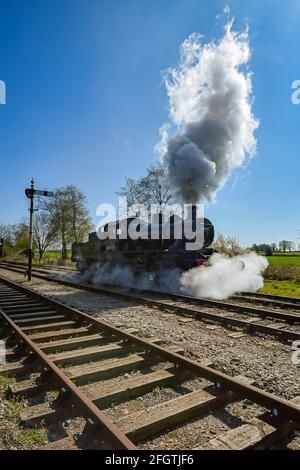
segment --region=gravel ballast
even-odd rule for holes
[[[163,345],[174,345],[184,349],[186,357],[198,360],[209,360],[215,369],[233,376],[238,375],[243,375],[251,379],[256,386],[286,399],[290,399],[300,394],[299,376],[300,368],[292,363],[292,353],[291,346],[269,337],[245,335],[239,338],[229,337],[230,331],[220,326],[215,330],[207,329],[209,325],[201,321],[195,320],[183,322],[181,318],[175,314],[162,312],[154,308],[100,294],[93,293],[38,279],[33,279],[30,284],[24,279],[24,275],[0,269],[0,275],[17,282],[53,299],[74,307],[100,319],[116,325],[120,324],[137,329],[140,336],[160,338]],[[289,448],[300,448],[300,438],[297,436],[288,444]],[[158,449],[161,440],[153,440],[153,446]],[[213,416],[206,418],[213,420]],[[167,438],[172,440],[172,435]],[[162,443],[164,448],[166,443]]]

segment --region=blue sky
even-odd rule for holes
[[[40,189],[50,189],[71,183],[77,185],[87,194],[92,217],[96,220],[96,206],[103,202],[115,202],[118,190],[127,176],[140,177],[155,158],[153,148],[159,139],[158,129],[168,118],[167,97],[161,77],[161,71],[178,63],[180,43],[193,31],[201,32],[208,41],[222,35],[222,22],[215,17],[223,11],[225,1],[215,0],[0,0],[0,79],[5,81],[7,89],[7,104],[0,106],[1,199],[0,206],[0,223],[12,223],[26,216],[27,202],[23,192],[33,174]],[[227,2],[236,20],[236,28],[243,28],[246,18],[250,28],[250,42],[253,53],[251,63],[255,101],[253,109],[261,124],[257,133],[258,151],[245,170],[238,172],[218,195],[217,204],[205,207],[218,232],[237,236],[244,245],[262,242],[275,242],[284,238],[298,243],[297,230],[300,226],[299,202],[300,198],[300,166],[299,153],[300,107],[291,103],[291,83],[300,77],[300,3],[296,0],[231,0]]]

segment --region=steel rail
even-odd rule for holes
[[[13,331],[17,333],[19,340],[26,344],[26,349],[31,351],[43,365],[47,371],[51,371],[54,376],[54,380],[59,384],[59,386],[68,391],[77,407],[82,410],[85,416],[91,419],[94,425],[99,428],[102,440],[104,435],[116,449],[125,450],[135,450],[136,446],[127,438],[99,408],[90,400],[86,396],[62,371],[60,368],[55,365],[39,347],[34,344],[34,343],[8,315],[7,316],[0,307],[0,312],[6,326],[10,326]]]
[[[268,299],[263,297],[256,297],[253,295],[249,294],[247,295],[239,295],[237,294],[231,297],[230,300],[235,300],[240,302],[253,303],[271,306],[279,308],[284,308],[291,309],[295,311],[299,314],[298,311],[300,311],[300,303],[293,303],[284,301]]]
[[[300,297],[293,297],[283,296],[275,294],[270,294],[255,292],[257,293],[249,292],[242,292],[238,294],[241,296],[256,296],[259,298],[264,298],[277,301],[290,302],[300,304]]]
[[[229,310],[240,313],[244,313],[252,315],[254,314],[263,318],[267,317],[271,317],[279,319],[288,322],[300,322],[300,315],[296,313],[291,313],[279,312],[274,310],[270,310],[262,309],[261,308],[242,305],[226,301],[222,301],[195,297],[193,297],[181,294],[169,294],[159,293],[159,295],[170,295],[168,296],[176,299],[185,301],[216,308]]]
[[[121,330],[106,322],[102,321],[76,309],[51,299],[0,276],[1,282],[21,292],[25,292],[30,296],[38,298],[46,304],[50,304],[56,307],[58,310],[63,311],[71,316],[94,325],[99,328],[119,337],[126,341],[142,347],[148,352],[155,353],[158,357],[162,357],[174,364],[178,370],[181,367],[184,371],[189,370],[217,385],[218,390],[231,391],[239,394],[243,398],[247,398],[271,411],[273,415],[278,416],[284,419],[289,419],[300,424],[300,406],[258,388],[252,385],[246,384],[237,378],[232,377],[181,355],[133,334]]]

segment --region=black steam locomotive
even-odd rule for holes
[[[197,228],[203,230],[202,243],[201,247],[186,249],[188,243],[194,242],[186,238],[184,226],[187,222],[176,216],[172,216],[168,224],[163,223],[161,214],[157,214],[158,219],[153,219],[151,224],[146,224],[134,218],[129,218],[106,224],[101,227],[100,231],[91,233],[87,243],[75,243],[72,247],[72,261],[76,263],[77,268],[82,274],[95,263],[115,267],[116,265],[129,267],[133,273],[148,272],[157,273],[167,269],[175,269],[186,270],[205,264],[213,252],[210,246],[214,239],[214,225],[206,218],[197,219],[198,224]],[[191,229],[195,230],[196,220],[194,216],[191,220]],[[134,229],[134,234],[139,234],[138,238],[130,236],[130,227]],[[178,229],[181,225],[182,237],[178,238]],[[106,239],[102,236],[106,232]]]

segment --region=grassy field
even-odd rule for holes
[[[33,263],[36,264],[45,264],[56,265],[60,266],[61,265],[65,265],[70,266],[74,264],[71,260],[71,250],[67,250],[67,260],[62,260],[61,253],[61,251],[49,251],[45,253],[44,253],[43,257],[41,261],[39,259],[38,253],[35,253],[35,257]]]
[[[299,297],[300,299],[300,282],[286,281],[265,281],[264,286],[259,292],[262,293],[279,295],[291,297]]]
[[[57,250],[58,251],[49,251],[45,252],[43,258],[52,259],[61,259],[61,251]],[[71,250],[69,250],[68,249],[67,254],[68,259],[71,258]],[[35,257],[38,258],[38,252],[35,252]]]
[[[268,268],[264,274],[265,283],[263,288],[259,292],[270,294],[281,295],[291,297],[300,297],[300,252],[289,252],[285,253],[282,253],[267,257],[269,264]]]
[[[62,261],[61,251],[57,250],[52,250],[54,251],[49,251],[45,252],[41,261],[39,259],[39,255],[37,251],[34,252],[33,265],[40,265],[47,264],[57,266],[64,265],[73,267],[74,265],[71,260],[71,250],[67,250],[67,259]],[[18,261],[23,263],[28,261],[26,256],[21,255],[14,253],[5,257],[6,261]]]
[[[275,256],[271,256],[267,257],[268,260],[270,265],[272,266],[283,265],[293,265],[300,266],[300,256],[284,255],[278,256],[280,255],[273,255]]]
[[[288,252],[279,252],[277,253],[278,252],[273,253],[273,256],[300,256],[300,251],[292,251]]]

